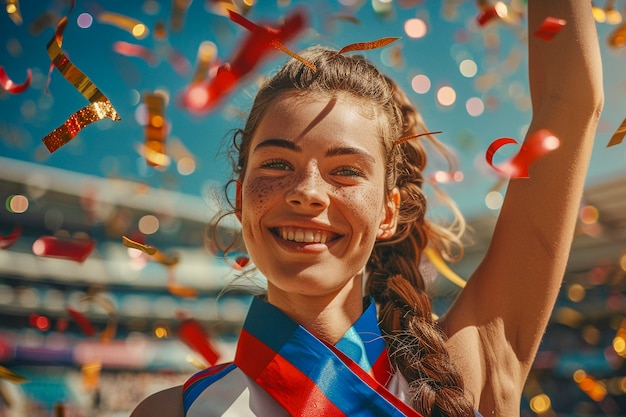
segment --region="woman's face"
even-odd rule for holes
[[[389,238],[395,230],[396,209],[399,199],[397,191],[393,191],[393,202],[387,201],[385,189],[385,166],[377,116],[372,107],[344,93],[332,96],[315,93],[300,95],[287,93],[274,100],[267,110],[251,140],[245,174],[237,190],[238,213],[247,250],[255,264],[268,280],[268,296],[279,293],[315,296],[332,295],[346,286],[363,270],[377,237]]]

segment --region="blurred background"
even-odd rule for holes
[[[6,75],[0,90],[0,309],[0,416],[126,416],[142,398],[160,389],[184,382],[194,372],[216,362],[229,361],[251,297],[248,281],[237,281],[248,261],[239,242],[227,257],[206,233],[213,216],[228,208],[223,197],[230,170],[227,151],[234,128],[241,127],[259,83],[289,57],[277,50],[259,47],[258,37],[229,19],[227,10],[234,10],[257,24],[277,27],[296,16],[307,16],[300,31],[283,42],[294,52],[316,43],[336,48],[389,36],[401,38],[385,48],[362,52],[402,85],[420,109],[430,130],[457,155],[458,165],[452,169],[434,157],[426,176],[454,199],[473,229],[464,259],[450,267],[465,279],[484,256],[506,185],[485,160],[486,148],[499,137],[522,139],[531,117],[527,75],[525,1],[315,0],[198,0],[76,1],[6,0],[6,12],[0,13],[0,63]],[[564,285],[520,404],[523,416],[626,416],[626,308],[624,275],[626,270],[626,155],[624,145],[606,146],[626,115],[626,27],[622,18],[625,1],[593,1],[604,66],[605,102]],[[92,84],[107,98],[122,120],[95,117],[90,125],[79,115],[73,139],[51,153],[41,140],[54,131],[91,102],[74,87]],[[227,90],[215,81],[218,68],[249,49],[261,53],[260,63],[238,68],[245,73]],[[429,288],[435,298],[435,311],[442,313],[460,290],[445,273],[437,273]],[[237,237],[237,223],[227,216],[217,232],[224,242]],[[88,80],[59,60],[51,67],[55,43]],[[502,162],[517,152],[515,144],[500,149],[493,161]],[[430,216],[444,220],[450,215],[433,199]],[[64,31],[56,25],[67,15]]]

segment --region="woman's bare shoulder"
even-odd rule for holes
[[[133,411],[130,417],[184,417],[183,402],[183,389],[182,385],[157,392],[144,399]]]

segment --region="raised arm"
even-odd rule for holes
[[[536,162],[530,169],[530,179],[511,179],[488,252],[446,318],[446,329],[450,336],[470,326],[476,326],[481,344],[490,343],[488,350],[496,352],[483,360],[483,366],[492,366],[495,358],[517,360],[520,366],[513,374],[518,385],[523,383],[530,368],[559,291],[569,255],[585,178],[597,124],[603,103],[602,79],[598,40],[589,0],[536,0],[528,2],[529,73],[533,115],[528,135],[542,128],[549,129],[560,139],[560,147]],[[568,23],[550,42],[532,35],[547,16],[565,19]]]

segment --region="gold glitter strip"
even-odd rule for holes
[[[274,39],[270,43],[272,46],[293,58],[301,62],[308,67],[313,71],[316,72],[317,70],[316,66],[312,63],[304,58],[288,49],[288,48],[279,41]]]
[[[383,47],[399,39],[398,37],[385,37],[372,41],[368,42],[364,42],[354,43],[346,46],[341,49],[337,54],[338,55],[348,52],[375,49]]]
[[[623,140],[626,134],[626,119],[624,119],[619,127],[613,135],[607,145],[607,147],[609,147],[622,143]]]
[[[58,23],[54,35],[47,45],[47,51],[52,63],[59,71],[91,104],[77,111],[68,118],[65,123],[45,136],[42,141],[51,153],[58,149],[76,136],[81,129],[94,122],[108,117],[114,121],[122,120],[108,99],[93,83],[89,78],[70,62],[61,49],[63,40],[63,34],[68,22],[68,16],[74,8],[76,2],[72,0],[69,11]]]
[[[121,120],[115,109],[108,100],[92,103],[77,111],[68,118],[65,123],[55,129],[43,138],[42,141],[50,152],[52,153],[75,137],[82,129],[92,123],[107,117],[115,121]]]

